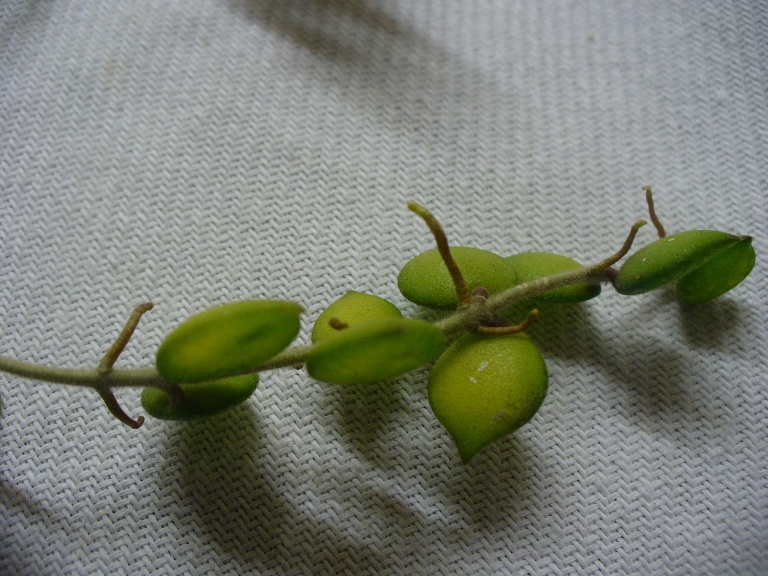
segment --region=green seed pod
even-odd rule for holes
[[[300,327],[299,315],[302,310],[300,305],[290,302],[269,300],[257,301],[253,300],[229,303],[206,310],[188,319],[169,334],[159,348],[156,357],[156,366],[161,375],[173,382],[187,383],[208,381],[248,372],[286,348],[297,335]]]
[[[415,257],[405,264],[398,277],[398,286],[402,294],[410,301],[434,309],[455,309],[458,305],[456,290],[449,272],[436,248]],[[489,251],[468,247],[450,247],[451,253],[461,271],[469,290],[482,286],[491,294],[500,292],[516,284],[517,279],[514,267],[503,258]]]
[[[370,321],[341,330],[333,337],[322,340],[312,348],[307,358],[306,367],[310,375],[321,381],[336,384],[368,384],[402,375],[434,359],[446,347],[443,332],[431,324],[421,320],[398,318],[385,318]]]
[[[429,381],[429,401],[435,415],[456,441],[461,459],[465,464],[478,452],[495,441],[513,432],[530,420],[543,402],[548,386],[548,374],[544,360],[538,348],[526,334],[496,336],[465,334],[447,349],[434,365]]]
[[[239,405],[250,397],[258,386],[258,374],[249,374],[212,381],[180,385],[187,399],[181,407],[172,407],[170,396],[157,388],[148,387],[142,391],[141,400],[142,405],[148,414],[157,418],[165,420],[191,420],[209,417],[215,415]]]
[[[584,268],[581,264],[570,258],[557,254],[541,252],[527,252],[506,257],[505,260],[513,265],[517,274],[517,279],[519,284],[545,277],[577,269]],[[585,301],[595,297],[601,293],[601,284],[582,283],[562,287],[549,291],[534,298],[532,304],[537,306],[541,303],[576,303]]]
[[[743,236],[738,242],[722,251],[707,262],[679,280],[676,285],[676,296],[679,301],[686,304],[697,304],[709,301],[722,295],[737,285],[748,276],[755,264],[756,256],[751,237]]]
[[[675,282],[707,263],[719,254],[741,242],[750,242],[751,238],[744,236],[737,236],[723,232],[702,230],[692,230],[664,237],[642,248],[635,253],[622,265],[614,282],[617,291],[622,294],[629,295],[639,294],[654,290],[664,285]]]
[[[401,318],[402,314],[396,306],[384,298],[354,291],[350,291],[334,302],[318,316],[313,328],[311,337],[313,342],[318,342],[330,336],[338,334],[339,330],[331,326],[329,321],[335,318],[350,327],[371,320],[383,318]]]

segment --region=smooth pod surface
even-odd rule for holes
[[[686,304],[698,304],[712,300],[722,295],[737,285],[749,275],[755,264],[756,256],[751,237],[741,237],[740,241],[719,253],[707,262],[679,280],[676,285],[676,296],[679,301]]]
[[[213,416],[239,405],[250,397],[258,386],[258,374],[231,377],[214,381],[180,385],[187,399],[181,407],[172,407],[170,396],[159,389],[150,387],[143,389],[141,397],[141,404],[148,414],[157,418],[167,420],[192,420]]]
[[[527,252],[506,257],[505,260],[513,265],[517,275],[517,282],[521,284],[541,278],[581,268],[584,266],[570,258],[558,254],[541,252]],[[601,284],[582,283],[558,288],[537,296],[533,299],[535,303],[543,302],[560,303],[576,303],[585,301],[595,297],[601,293]]]
[[[515,431],[532,418],[544,400],[548,385],[548,374],[544,360],[536,344],[525,334],[495,336],[465,334],[447,349],[434,365],[429,381],[429,402],[434,413],[455,440],[462,461],[466,463],[478,452],[491,443]]]
[[[456,290],[449,272],[436,248],[418,255],[405,264],[398,277],[398,286],[401,292],[409,301],[435,309],[455,309],[458,305]],[[451,247],[450,251],[462,273],[469,290],[482,286],[491,294],[500,292],[516,284],[517,278],[514,267],[502,257],[485,250],[469,247]]]
[[[309,374],[320,381],[336,384],[368,384],[402,375],[434,359],[446,347],[443,332],[426,321],[401,318],[386,318],[366,322],[342,330],[336,335],[321,341],[313,347],[307,358],[306,367]]]
[[[749,237],[737,236],[723,232],[706,230],[691,230],[664,237],[642,248],[627,259],[620,269],[613,285],[619,293],[627,295],[641,294],[661,287],[667,284],[675,282],[706,263],[721,252]]]
[[[206,310],[188,319],[171,332],[159,347],[156,358],[157,371],[168,380],[179,383],[200,382],[217,379],[249,371],[286,348],[297,335],[300,327],[299,317],[303,307],[291,302],[274,300],[254,300],[229,303]]]
[[[394,304],[383,298],[377,296],[355,291],[350,291],[334,302],[318,316],[313,328],[311,337],[313,342],[318,342],[328,337],[336,335],[340,332],[328,323],[332,318],[336,318],[350,327],[371,320],[383,318],[402,318],[402,313]]]

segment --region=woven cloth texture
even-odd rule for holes
[[[591,264],[618,250],[634,220],[647,216],[642,187],[650,184],[667,230],[718,229],[753,236],[759,259],[749,280],[715,303],[682,308],[666,290],[627,299],[606,288],[599,299],[543,315],[530,332],[547,357],[551,390],[533,421],[462,466],[451,437],[429,411],[426,369],[370,387],[337,387],[316,382],[299,369],[265,373],[253,398],[228,414],[190,424],[150,419],[137,431],[113,419],[94,390],[45,384],[0,373],[0,574],[7,576],[77,574],[403,574],[767,575],[768,571],[768,235],[768,8],[763,0],[476,0],[4,0],[0,5],[0,356],[69,368],[95,366],[137,303],[154,301],[117,366],[149,367],[162,337],[187,316],[216,304],[246,298],[287,298],[305,306],[299,343],[306,343],[314,319],[333,300],[352,288],[389,298],[409,316],[434,318],[400,296],[395,277],[407,259],[434,245],[428,229],[405,205],[415,199],[438,215],[452,243],[508,254],[528,250],[557,251]],[[115,391],[130,416],[142,415],[138,389]],[[654,239],[650,225],[639,232],[639,244]]]

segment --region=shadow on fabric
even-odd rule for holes
[[[372,0],[227,0],[230,9],[254,24],[290,40],[289,46],[281,45],[284,55],[292,50],[307,50],[316,57],[317,73],[348,97],[348,104],[357,108],[384,130],[391,130],[424,147],[425,154],[432,155],[437,145],[443,144],[451,157],[434,158],[441,168],[464,164],[477,150],[463,150],[462,143],[470,145],[477,140],[478,125],[489,125],[503,139],[516,128],[500,120],[499,107],[510,105],[505,89],[492,74],[454,54],[449,47],[435,43],[427,33],[392,15]]]
[[[282,570],[289,566],[302,565],[307,569],[322,566],[327,568],[341,563],[359,566],[361,573],[375,573],[384,560],[375,550],[351,541],[346,541],[331,529],[309,523],[273,482],[275,478],[284,477],[285,471],[270,469],[270,465],[279,466],[277,459],[263,457],[260,440],[261,426],[253,407],[246,404],[221,417],[184,424],[169,441],[171,467],[178,465],[184,508],[193,510],[195,522],[180,519],[177,524],[201,528],[213,544],[223,552],[261,570],[269,572]]]
[[[296,463],[285,455],[268,456],[261,441],[262,425],[252,406],[246,404],[221,417],[181,424],[169,437],[167,448],[167,477],[159,480],[164,513],[178,516],[171,520],[184,531],[198,533],[218,550],[222,558],[233,558],[237,564],[265,573],[379,574],[384,570],[399,570],[429,558],[431,553],[441,553],[443,543],[475,538],[478,533],[497,534],[499,518],[509,522],[534,505],[537,482],[527,452],[517,439],[503,442],[475,468],[462,466],[457,458],[449,462],[436,461],[433,469],[417,468],[405,477],[401,466],[369,472],[360,476],[355,466],[337,470],[317,470],[317,479],[293,480],[290,469]],[[429,508],[415,504],[411,492],[414,482],[450,515],[435,517]],[[351,520],[356,519],[366,527],[350,530]]]
[[[287,0],[229,0],[230,7],[250,20],[266,23],[297,43],[322,56],[341,57],[352,55],[338,34],[326,32],[323,25],[333,21],[345,21],[358,28],[364,29],[368,32],[379,33],[394,38],[412,36],[414,32],[373,2],[362,0],[302,0],[298,2]]]

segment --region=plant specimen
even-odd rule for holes
[[[407,206],[428,225],[438,246],[407,261],[398,277],[398,288],[409,301],[434,309],[451,311],[435,322],[405,318],[393,303],[374,295],[350,291],[331,304],[316,320],[309,345],[290,347],[300,330],[299,319],[303,309],[298,303],[275,300],[238,301],[210,308],[187,319],[167,336],[157,350],[154,368],[119,369],[113,366],[151,303],[142,304],[133,311],[121,333],[95,369],[77,369],[42,366],[0,356],[0,370],[26,378],[95,389],[113,415],[131,428],[140,428],[145,417],[131,418],[121,408],[112,390],[123,387],[142,388],[141,402],[148,415],[167,420],[189,420],[218,414],[246,401],[258,386],[260,372],[285,367],[304,367],[312,378],[334,385],[366,384],[397,377],[433,361],[428,388],[430,407],[456,442],[461,460],[467,462],[485,447],[529,422],[545,399],[549,376],[541,351],[524,332],[538,317],[538,307],[582,302],[597,297],[606,283],[625,295],[641,294],[673,283],[679,302],[693,305],[716,298],[736,286],[750,274],[756,259],[751,237],[710,230],[691,230],[668,236],[654,210],[651,188],[645,188],[648,211],[660,239],[634,252],[618,269],[614,267],[629,253],[644,219],[634,223],[618,252],[589,267],[560,254],[530,252],[501,256],[477,248],[450,246],[440,223],[425,207],[413,202]],[[516,325],[509,318],[522,309],[526,317]]]

